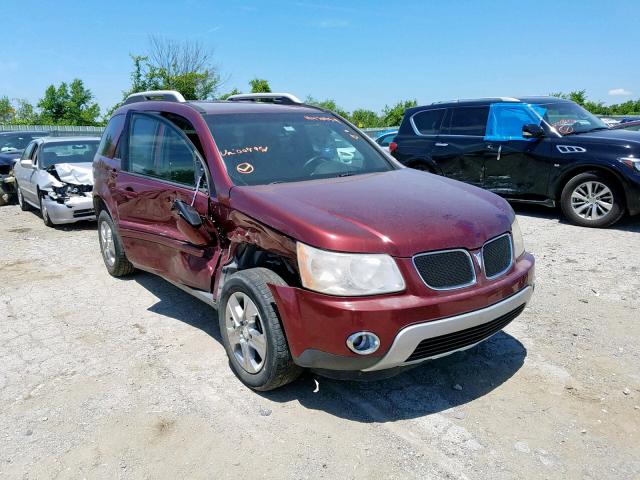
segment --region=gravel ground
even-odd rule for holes
[[[224,478],[234,476],[273,478],[445,478],[449,479],[572,478],[640,478],[640,299],[640,220],[631,218],[608,230],[583,229],[558,221],[556,212],[542,209],[518,210],[527,245],[537,258],[537,289],[529,308],[504,331],[478,347],[421,366],[389,380],[369,383],[337,382],[307,374],[293,385],[264,395],[247,390],[230,372],[212,310],[154,275],[139,273],[126,280],[110,278],[101,262],[94,223],[47,229],[37,214],[9,206],[0,209],[0,478]]]

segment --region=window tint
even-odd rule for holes
[[[437,109],[433,110],[423,111],[416,114],[412,117],[415,127],[421,135],[433,135],[438,133],[445,111],[445,109]]]
[[[460,135],[483,136],[485,135],[486,126],[489,108],[487,107],[470,107],[466,108],[455,108],[451,110],[450,123],[448,133],[452,135]]]
[[[112,117],[104,131],[102,137],[98,150],[99,155],[105,156],[110,158],[114,157],[116,146],[124,124],[125,116],[123,115],[117,115]]]
[[[128,159],[129,171],[136,173],[155,177],[191,186],[195,185],[195,165],[198,160],[192,147],[178,132],[175,128],[168,123],[147,115],[139,115],[133,114],[131,122]]]

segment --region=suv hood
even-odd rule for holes
[[[640,145],[640,132],[620,129],[610,129],[608,130],[597,130],[592,132],[580,133],[573,135],[564,136],[563,139],[569,142],[573,141],[577,142],[584,141],[591,143],[603,143],[614,142],[627,143],[632,142]]]
[[[455,248],[477,249],[488,239],[510,230],[514,214],[506,201],[487,191],[449,179],[407,168],[395,171],[321,180],[259,186],[238,186],[232,188],[230,202],[232,207],[295,239],[319,248],[345,252],[384,253],[400,257],[409,257],[425,251]]]
[[[0,153],[0,165],[7,165],[11,167],[13,167],[13,166],[17,159],[21,156],[22,152],[20,151],[16,151],[12,152],[4,152]]]

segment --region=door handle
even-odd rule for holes
[[[435,145],[437,147],[444,147],[448,146],[448,143],[446,143],[436,142]]]

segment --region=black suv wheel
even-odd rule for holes
[[[577,225],[589,227],[607,227],[617,222],[625,213],[624,198],[616,182],[597,172],[586,172],[577,175],[570,179],[562,190],[561,199],[561,209],[568,220]]]
[[[221,336],[233,371],[242,382],[251,388],[260,391],[272,390],[294,381],[301,372],[301,368],[294,364],[278,317],[274,309],[275,301],[267,284],[286,285],[283,279],[272,271],[264,268],[254,268],[234,273],[225,283],[221,297],[218,313]]]

